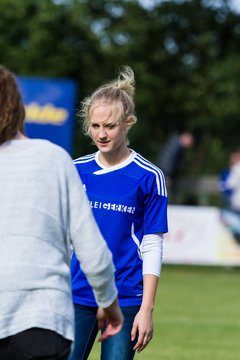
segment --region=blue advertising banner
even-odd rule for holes
[[[77,89],[76,84],[74,81],[62,79],[40,78],[30,77],[19,77],[17,79],[22,96],[26,111],[25,130],[26,135],[31,138],[40,138],[49,140],[62,147],[71,154],[72,150],[73,136],[73,124],[76,105],[76,95]]]

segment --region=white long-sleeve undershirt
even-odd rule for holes
[[[163,248],[163,234],[161,233],[155,233],[157,234],[152,234],[144,235],[140,248],[141,255],[143,262],[143,275],[148,274],[152,274],[157,276],[160,277],[161,270],[162,266]]]

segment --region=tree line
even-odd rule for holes
[[[187,170],[188,174],[214,174],[227,164],[229,153],[240,144],[239,137],[240,130],[239,111],[240,79],[239,43],[240,39],[240,15],[229,9],[228,1],[224,1],[218,7],[210,6],[208,1],[195,0],[158,2],[149,8],[144,7],[136,0],[67,0],[63,1],[51,0],[0,0],[0,63],[6,66],[19,75],[30,75],[71,78],[77,81],[79,90],[76,111],[81,100],[102,83],[114,77],[120,66],[127,65],[132,66],[136,76],[136,109],[138,124],[130,132],[130,145],[154,162],[160,149],[171,133],[187,130],[192,131],[199,136],[198,146],[189,154]],[[76,117],[74,157],[94,150],[82,134],[80,125]]]

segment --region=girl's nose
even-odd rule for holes
[[[99,137],[102,138],[106,137],[106,131],[104,127],[100,127],[99,130]]]

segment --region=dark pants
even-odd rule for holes
[[[77,305],[74,305],[75,311],[75,340],[72,353],[69,360],[87,360],[98,332],[98,326],[96,316],[97,309],[89,307]],[[134,357],[134,353],[133,348],[137,341],[131,341],[131,332],[134,319],[140,307],[139,306],[121,307],[124,317],[124,324],[120,333],[104,341],[103,342],[101,348],[101,360],[132,360]]]
[[[37,328],[32,328],[0,340],[0,360],[5,360],[67,360],[70,352],[71,346],[71,341],[66,339],[60,335],[53,331]]]

